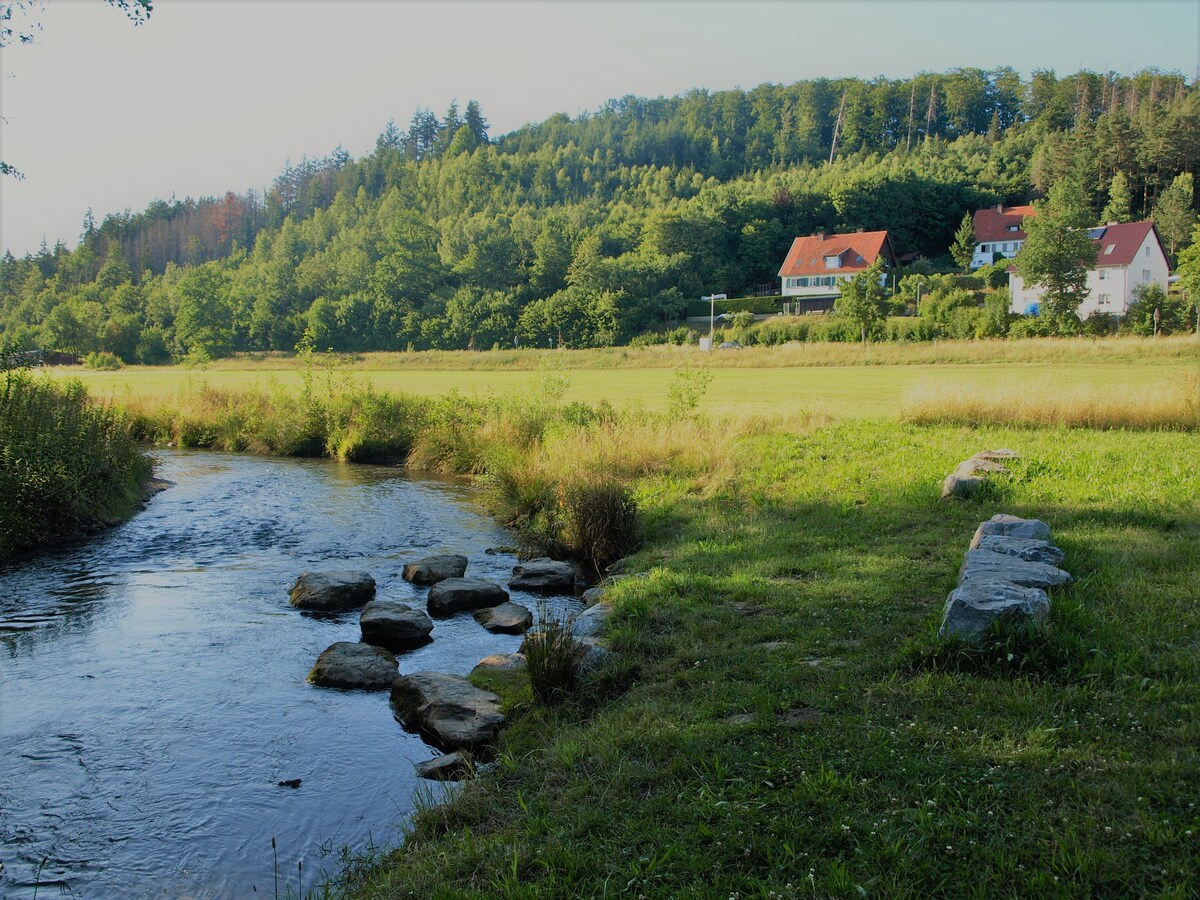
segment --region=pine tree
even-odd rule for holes
[[[976,242],[972,216],[969,212],[964,214],[961,224],[955,233],[955,238],[951,248],[951,254],[955,260],[963,269],[966,274],[974,254],[974,248]]]
[[[1153,216],[1157,229],[1167,245],[1168,252],[1173,257],[1179,249],[1186,247],[1190,243],[1193,229],[1198,221],[1193,206],[1193,178],[1189,171],[1175,177],[1169,187],[1163,191],[1154,207]]]
[[[1101,215],[1101,221],[1105,223],[1111,222],[1124,223],[1132,220],[1132,195],[1128,180],[1123,173],[1119,172],[1112,178],[1109,190],[1109,199]]]

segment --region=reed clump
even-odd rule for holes
[[[1200,431],[1200,376],[1192,376],[1150,388],[1127,388],[1081,387],[1066,389],[1047,384],[979,393],[957,393],[946,391],[914,395],[905,405],[902,414],[903,421],[921,425],[956,424],[974,427],[989,425],[1012,425],[1024,427],[1075,427],[1105,430],[1164,431]]]
[[[138,448],[123,412],[92,400],[78,380],[60,381],[13,369],[0,376],[0,511],[0,560],[34,546],[56,543],[120,519],[131,513],[140,497],[140,485],[151,476],[151,462]]]

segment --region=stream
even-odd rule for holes
[[[322,690],[304,680],[321,651],[337,640],[359,640],[358,611],[322,618],[290,608],[287,590],[304,569],[365,569],[376,578],[379,598],[401,600],[424,610],[425,592],[400,578],[405,563],[436,552],[459,552],[469,559],[468,575],[506,584],[517,559],[508,552],[486,552],[514,541],[472,502],[472,488],[459,482],[416,479],[397,468],[198,452],[156,451],[157,476],[175,483],[132,519],[82,544],[0,568],[0,897],[187,897],[294,896],[340,870],[340,852],[397,845],[419,789],[436,799],[446,787],[416,778],[412,764],[438,753],[394,721],[386,693]],[[484,655],[517,650],[521,637],[488,633],[467,613],[435,622],[432,644],[399,655],[401,673],[428,669],[466,675]],[[514,591],[511,598],[537,612],[536,598]],[[550,607],[558,615],[576,607],[562,597]],[[301,778],[296,790],[277,783]]]

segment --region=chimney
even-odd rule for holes
[[[1106,227],[1113,226],[1120,224],[1116,221],[1110,221],[1106,223]]]
[[[823,242],[826,237],[826,232],[823,229],[815,234],[818,240]]]
[[[857,233],[862,234],[864,231],[864,229],[862,228],[858,228],[857,231]]]
[[[996,207],[996,212],[1002,214],[1003,214],[1004,208],[1003,204],[997,204]]]

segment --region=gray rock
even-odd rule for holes
[[[1009,470],[1001,461],[1017,458],[1015,451],[1004,449],[983,451],[960,463],[943,482],[942,499],[966,499],[977,494],[986,482],[986,476],[996,474],[1008,474]]]
[[[576,663],[576,670],[580,676],[585,676],[604,665],[609,659],[611,654],[607,647],[596,637],[585,637],[577,640]]]
[[[460,676],[434,672],[419,672],[395,678],[392,683],[391,702],[397,717],[407,726],[420,729],[431,737],[436,744],[448,750],[478,747],[493,740],[506,721],[500,710],[500,700],[495,694],[479,689]]]
[[[427,600],[427,607],[430,615],[437,617],[446,617],[460,611],[471,611],[496,606],[509,601],[509,594],[498,585],[478,579],[456,578],[448,578],[431,586]]]
[[[968,640],[976,640],[985,635],[995,621],[1001,620],[1015,624],[1029,622],[1041,624],[1049,620],[1050,601],[1046,592],[1038,588],[1024,587],[1001,581],[980,581],[961,585],[948,595],[939,635],[946,637],[958,637]]]
[[[573,594],[575,585],[576,571],[573,565],[567,562],[553,560],[548,558],[539,558],[517,565],[514,569],[512,578],[508,586],[513,589],[545,594]]]
[[[588,637],[596,637],[603,633],[612,610],[611,604],[600,603],[586,609],[575,617],[571,627],[572,635],[577,639]]]
[[[369,573],[360,571],[336,570],[323,572],[303,572],[289,591],[291,605],[307,610],[328,611],[351,609],[363,606],[375,596],[376,582]]]
[[[423,778],[442,781],[458,781],[470,777],[474,771],[474,766],[468,753],[457,751],[418,763],[415,768],[418,775]]]
[[[392,649],[411,649],[429,643],[433,624],[427,614],[400,602],[375,600],[365,605],[359,617],[363,641]]]
[[[306,678],[309,682],[319,686],[352,689],[373,690],[384,690],[389,688],[397,675],[398,665],[395,656],[384,648],[362,643],[339,642],[332,645],[322,653]]]
[[[983,477],[975,475],[961,475],[956,471],[945,478],[942,488],[941,499],[967,499],[977,494],[986,481]]]
[[[605,589],[600,586],[586,589],[581,595],[581,599],[586,608],[601,602]]]
[[[417,585],[432,585],[449,578],[460,578],[464,576],[468,563],[466,556],[452,554],[426,557],[416,562],[405,565],[402,575],[405,580]]]
[[[960,570],[958,583],[960,587],[971,583],[990,582],[1007,582],[1014,585],[1045,590],[1069,586],[1074,580],[1068,572],[1046,563],[1029,561],[1013,556],[982,549],[974,549],[967,552]]]
[[[505,654],[493,654],[482,659],[472,670],[472,674],[485,674],[497,672],[504,672],[521,671],[527,668],[527,661],[525,656],[520,652]]]
[[[494,633],[520,634],[525,632],[533,623],[533,615],[526,607],[510,602],[506,602],[494,607],[481,609],[474,612],[474,617],[486,629]]]
[[[981,535],[977,545],[977,549],[1010,555],[1026,561],[1046,563],[1055,566],[1061,566],[1064,559],[1063,551],[1047,541],[993,534]]]
[[[1006,514],[997,514],[990,520],[979,525],[970,544],[971,549],[975,549],[984,535],[1002,535],[1046,541],[1050,541],[1050,530],[1048,525],[1040,520],[1032,519],[1026,519]]]
[[[633,557],[624,557],[610,564],[605,568],[604,572],[607,576],[612,577],[630,574],[634,566],[633,561]]]

